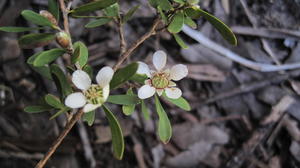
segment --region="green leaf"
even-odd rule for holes
[[[170,33],[176,33],[180,32],[184,24],[184,13],[181,11],[180,11],[176,13],[172,19],[171,23],[169,24],[168,28],[167,28]]]
[[[93,69],[90,65],[86,64],[83,68],[83,72],[84,70],[90,77],[92,80],[93,74]]]
[[[182,97],[181,97],[177,99],[172,99],[166,96],[164,92],[163,96],[166,100],[170,102],[180,108],[187,111],[190,111],[191,109],[190,105],[187,100]]]
[[[48,44],[55,39],[55,34],[51,33],[33,33],[31,34],[27,34],[21,37],[18,41],[21,48],[30,49],[38,47],[40,47],[44,46]]]
[[[178,3],[181,4],[185,4],[185,1],[183,0],[173,0],[173,1]]]
[[[117,159],[121,160],[123,156],[125,144],[124,143],[124,139],[121,128],[119,123],[111,111],[104,105],[102,107],[105,113],[109,123],[111,129],[112,141],[114,155]]]
[[[144,100],[141,100],[141,106],[142,112],[144,116],[145,119],[148,120],[150,119],[150,115],[148,109],[145,104]]]
[[[186,12],[188,16],[188,13],[193,13],[194,16],[196,11],[199,16],[202,16],[214,26],[219,32],[223,37],[226,40],[231,44],[233,45],[237,45],[237,40],[234,34],[230,28],[219,19],[207,12],[199,8],[195,7],[191,8],[187,8],[190,9]]]
[[[189,17],[185,17],[184,22],[186,24],[192,28],[195,29],[197,28],[197,24]]]
[[[57,0],[48,0],[48,9],[51,14],[55,17],[58,22],[59,19],[59,6]]]
[[[36,57],[33,62],[33,65],[36,66],[42,66],[49,63],[53,61],[64,54],[66,51],[64,49],[60,48],[56,48],[54,49],[50,49],[52,50],[45,51],[36,56]]]
[[[71,84],[69,84],[67,78],[63,72],[59,67],[58,65],[54,64],[53,63],[50,67],[51,73],[55,83],[58,89],[62,94],[62,96],[63,98],[67,96],[72,93],[72,91]]]
[[[111,17],[115,17],[119,16],[119,7],[118,3],[116,3],[104,9],[104,11],[106,15],[107,16]]]
[[[88,60],[89,52],[88,54],[88,49],[84,43],[79,41],[73,44],[74,50],[75,50],[73,55],[72,56],[72,61],[71,59],[72,64],[75,64],[78,60],[78,62],[80,66],[81,67],[85,66]]]
[[[132,76],[134,76],[138,68],[138,63],[132,63],[128,65],[127,66],[116,71],[110,83],[110,86],[111,90],[116,88],[120,86],[122,84],[129,80]]]
[[[135,95],[110,95],[106,101],[110,103],[122,105],[133,105],[138,104],[140,103],[140,99]]]
[[[143,74],[136,74],[129,79],[131,80],[141,84],[145,84],[145,80],[149,79],[148,78],[147,75]]]
[[[112,18],[103,17],[103,18],[98,19],[90,21],[89,23],[85,25],[85,28],[93,28],[98,27],[104,25],[113,20]]]
[[[160,102],[156,94],[155,96],[155,100],[156,110],[159,117],[158,128],[158,133],[161,141],[166,144],[167,143],[168,143],[172,135],[172,130],[170,122],[168,117]]]
[[[94,110],[83,114],[83,121],[86,121],[90,127],[91,126],[92,126],[94,122],[95,118],[95,111]]]
[[[133,15],[137,10],[139,7],[139,5],[132,7],[125,15],[122,20],[122,23],[126,23]]]
[[[173,34],[174,37],[178,45],[180,45],[183,49],[187,49],[188,47],[182,39],[178,34]]]
[[[148,0],[149,3],[152,7],[156,8],[158,5],[158,1],[160,0]]]
[[[28,27],[0,27],[0,31],[9,32],[23,32],[35,30],[43,29],[43,27],[38,27],[34,28]]]
[[[64,108],[65,107],[64,104],[63,105],[59,98],[51,94],[47,94],[45,97],[45,100],[47,104],[55,108],[60,109]]]
[[[40,105],[37,105],[33,106],[28,106],[24,108],[24,111],[28,113],[38,113],[48,111],[52,109],[52,107]]]
[[[168,23],[168,20],[166,16],[160,6],[157,7],[157,8],[162,19],[165,25],[166,24]]]
[[[83,13],[92,12],[97,10],[101,10],[108,7],[113,4],[117,2],[117,0],[96,0],[98,1],[91,2],[83,5],[76,8],[71,11],[70,10],[71,14],[81,14]]]
[[[64,113],[68,111],[69,110],[71,109],[67,107],[65,107],[61,109],[60,110],[50,117],[50,121],[51,120]]]
[[[123,113],[128,116],[129,115],[130,115],[134,112],[135,108],[135,104],[131,105],[123,105],[122,108]],[[129,90],[128,88],[127,95],[134,95],[132,88],[130,88]]]
[[[35,24],[43,26],[47,26],[51,27],[56,26],[54,25],[46,18],[37,13],[34,12],[30,10],[23,10],[21,14],[25,19]]]
[[[171,10],[173,8],[170,2],[168,1],[170,0],[157,0],[158,5],[160,6],[162,10],[167,11]]]
[[[33,64],[34,59],[42,52],[38,52],[40,53],[37,53],[28,58],[27,63],[28,64],[29,64],[32,69],[37,72],[44,77],[45,77],[50,80],[52,80],[52,75],[51,77],[50,69],[49,67],[45,65],[46,66],[34,67]]]

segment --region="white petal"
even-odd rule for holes
[[[176,83],[172,81],[169,81],[168,87],[172,87],[176,86]]]
[[[75,92],[77,93],[73,93],[67,96],[67,98],[65,100],[65,105],[71,108],[78,108],[83,107],[86,103],[86,99],[84,95],[80,92]]]
[[[165,66],[166,64],[167,56],[165,52],[161,50],[157,51],[153,54],[153,64],[158,71],[162,70]]]
[[[182,91],[178,88],[175,87],[171,88],[166,88],[165,90],[166,96],[172,99],[177,99],[181,97],[182,93]]]
[[[98,72],[98,73],[96,77],[96,80],[99,85],[103,88],[110,83],[111,80],[113,76],[114,72],[112,68],[108,66],[104,67]]]
[[[87,104],[86,104],[83,109],[84,112],[86,113],[92,111],[101,106],[101,105]]]
[[[138,62],[139,66],[137,72],[135,73],[140,74],[146,74],[149,78],[150,76],[150,71],[148,65],[142,62]]]
[[[103,89],[103,95],[104,101],[106,101],[109,95],[110,89],[110,85],[106,85]]]
[[[87,90],[91,85],[91,80],[88,74],[85,72],[81,70],[75,70],[77,71],[73,72],[72,77],[72,81],[77,88],[83,90]]]
[[[145,85],[141,87],[138,91],[138,97],[141,99],[145,99],[150,97],[154,95],[155,93],[155,88],[148,85]]]
[[[176,65],[171,68],[170,75],[170,79],[175,80],[173,81],[177,81],[180,80],[188,75],[188,69],[186,65],[180,64],[178,64]]]

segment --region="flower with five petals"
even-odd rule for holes
[[[72,77],[72,81],[75,86],[82,91],[80,92],[76,92],[69,95],[67,97],[65,100],[65,105],[71,108],[79,108],[83,107],[83,111],[85,112],[89,112],[94,110],[102,105],[107,99],[110,91],[109,84],[113,76],[114,72],[112,68],[107,66],[101,69],[96,76],[96,78],[97,84],[92,84],[91,80],[88,74],[85,72],[81,70],[77,70],[73,72]]]
[[[180,64],[174,65],[171,69],[165,68],[167,57],[166,53],[164,51],[158,50],[160,51],[156,51],[153,55],[153,64],[156,70],[157,71],[151,71],[148,66],[148,65],[142,62],[139,62],[139,67],[137,71],[138,74],[143,74],[147,75],[148,79],[146,80],[145,81],[145,85],[142,86],[138,91],[138,96],[140,99],[144,99],[148,98],[152,96],[156,93],[160,96],[165,92],[166,96],[172,99],[177,99],[181,97],[182,93],[182,92],[176,85],[173,81],[178,81],[187,76],[188,72],[188,69],[186,65]]]

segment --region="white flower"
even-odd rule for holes
[[[138,96],[140,99],[144,99],[148,98],[152,96],[156,93],[160,96],[162,95],[165,90],[165,92],[166,96],[172,99],[178,99],[182,94],[181,90],[179,88],[175,87],[177,85],[172,81],[176,81],[180,80],[185,77],[188,73],[188,69],[186,65],[180,64],[175,65],[170,69],[164,69],[165,65],[166,65],[167,57],[166,53],[164,51],[158,50],[160,51],[156,51],[153,55],[153,64],[156,69],[156,71],[150,71],[148,65],[142,62],[139,62],[139,67],[137,71],[138,74],[146,74],[149,79],[146,80],[144,85],[138,90]]]
[[[76,87],[82,91],[83,92],[76,92],[69,95],[67,97],[65,100],[65,105],[71,108],[79,108],[83,107],[83,111],[85,112],[89,112],[101,106],[107,99],[109,95],[110,90],[109,88],[109,84],[113,76],[114,72],[112,68],[107,66],[101,69],[98,73],[96,77],[96,80],[98,84],[92,84],[91,80],[88,74],[85,72],[81,70],[76,70],[72,75],[72,81]]]

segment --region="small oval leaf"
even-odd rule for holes
[[[64,113],[68,111],[69,110],[71,109],[67,107],[61,109],[60,110],[50,117],[50,121],[51,120]]]
[[[42,27],[33,28],[29,27],[13,27],[7,26],[9,27],[0,27],[0,31],[9,32],[23,32],[42,29],[44,28]]]
[[[119,86],[127,81],[133,76],[134,76],[138,68],[138,63],[132,63],[128,65],[127,66],[116,71],[110,83],[110,88],[113,89],[117,88]]]
[[[80,66],[81,67],[85,66],[88,60],[88,54],[89,56],[88,49],[85,44],[79,41],[73,44],[74,50],[75,50],[73,55],[72,56],[72,64],[75,64],[78,60],[78,62]]]
[[[178,34],[173,34],[174,37],[178,45],[180,45],[183,49],[187,49],[188,47],[182,39]]]
[[[117,159],[121,160],[123,156],[125,144],[124,143],[124,139],[122,131],[119,123],[116,118],[110,110],[104,105],[102,107],[105,113],[109,123],[111,131],[112,138],[112,142],[114,155]]]
[[[66,51],[64,49],[58,48],[54,48],[56,49],[53,49],[46,51],[43,52],[38,55],[37,56],[34,60],[33,63],[34,66],[42,66],[49,63],[53,61],[64,54]]]
[[[27,20],[35,24],[43,26],[47,26],[52,27],[56,25],[54,25],[46,18],[37,13],[30,10],[25,10],[23,11],[22,11],[21,15]]]
[[[129,19],[130,21],[130,19],[137,10],[139,7],[139,5],[138,5],[136,6],[135,6],[128,11],[125,15],[122,20],[122,23],[126,23]]]
[[[167,11],[171,10],[173,8],[170,2],[168,1],[170,0],[158,0],[156,1],[158,4],[158,6],[160,6],[162,10]]]
[[[50,67],[51,73],[55,83],[58,89],[62,95],[63,98],[67,96],[72,93],[72,89],[70,84],[68,82],[67,78],[63,72],[59,67],[58,65],[54,64],[53,63]]]
[[[48,9],[51,14],[52,12],[52,15],[57,19],[55,20],[59,20],[59,6],[57,0],[48,0]]]
[[[170,33],[176,33],[180,32],[184,24],[184,14],[181,10],[180,12],[177,12],[172,19],[171,23],[169,24],[168,28],[167,28]]]
[[[158,132],[160,140],[164,143],[168,143],[172,135],[172,130],[171,126],[170,121],[166,113],[161,104],[157,95],[155,95],[155,104],[157,113],[159,117],[158,128]]]
[[[123,113],[128,116],[129,115],[130,115],[134,112],[135,108],[135,104],[131,105],[123,105],[122,108]],[[128,88],[127,95],[134,95],[132,88],[130,88],[129,90]]]
[[[101,10],[117,2],[117,0],[96,0],[98,1],[91,2],[83,5],[76,8],[71,11],[71,14],[81,14],[89,12],[92,12],[97,10]]]
[[[106,101],[110,103],[122,105],[133,105],[138,104],[140,103],[140,99],[135,95],[110,95]]]
[[[103,18],[98,19],[90,21],[89,23],[84,26],[87,28],[93,28],[98,27],[104,25],[113,20],[112,18],[103,17]]]
[[[49,67],[45,65],[46,66],[34,67],[33,64],[34,59],[42,52],[38,52],[40,53],[37,53],[28,58],[27,63],[28,64],[29,64],[32,69],[37,72],[44,77],[50,80],[52,80],[52,75],[51,77],[50,69]]]
[[[33,34],[28,34],[21,37],[18,41],[19,44],[21,48],[27,49],[31,49],[44,46],[48,44],[54,40],[55,38],[55,34],[51,33],[31,33]]]
[[[145,104],[144,100],[141,100],[141,107],[143,115],[146,120],[149,120],[150,119],[150,115],[148,109]]]
[[[163,97],[168,101],[180,108],[184,110],[189,111],[191,110],[191,107],[187,100],[182,97],[181,97],[177,99],[172,99],[168,97],[164,94],[163,93]]]
[[[197,24],[189,17],[185,17],[184,22],[186,24],[192,28],[195,29],[197,28]]]
[[[91,126],[93,125],[95,118],[95,111],[94,110],[83,114],[83,119],[82,117],[83,121],[87,122],[88,125]]]
[[[36,105],[34,106],[28,106],[24,108],[24,111],[28,113],[36,113],[45,112],[50,110],[53,109],[52,107],[40,105]]]
[[[51,94],[47,94],[45,97],[45,100],[47,104],[55,108],[60,109],[64,108],[65,107],[64,104],[63,105],[59,98]]]

